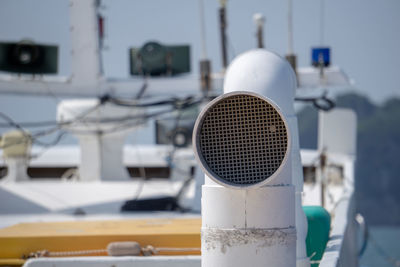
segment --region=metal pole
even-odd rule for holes
[[[259,13],[255,13],[253,17],[254,23],[256,24],[257,28],[257,47],[260,48],[264,48],[263,33],[263,26],[265,21],[265,17],[261,14]]]
[[[257,29],[257,36],[258,44],[258,48],[264,48],[263,41],[263,28],[262,26],[258,26]]]
[[[222,61],[223,69],[226,69],[227,65],[228,65],[227,60],[226,40],[226,26],[227,28],[226,19],[226,10],[225,6],[226,2],[225,1],[221,1],[221,5],[219,9],[220,29],[221,42],[222,54]]]
[[[292,0],[288,0],[288,55],[293,55],[293,50],[294,52],[293,45],[293,13],[292,4],[293,6]]]
[[[207,59],[207,55],[206,40],[205,26],[204,11],[204,2],[203,0],[199,0],[199,8],[200,26],[201,39],[202,47],[202,59]]]

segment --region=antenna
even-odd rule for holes
[[[293,16],[293,9],[292,11],[293,5],[293,0],[288,0],[288,49],[287,53],[288,55],[292,55],[293,53]]]
[[[324,44],[324,29],[325,11],[325,2],[324,0],[320,0],[320,45],[323,46]]]
[[[226,26],[227,28],[226,19],[226,6],[227,0],[220,0],[219,16],[220,26],[221,43],[222,53],[222,57],[223,69],[225,70],[227,66],[227,60],[226,41]]]
[[[257,27],[257,47],[260,48],[264,48],[263,31],[263,27],[265,22],[265,18],[261,13],[257,13],[253,15],[253,20]]]
[[[202,0],[200,0],[198,1],[199,5],[199,10],[200,28],[200,33],[202,48],[202,59],[207,59],[207,55],[206,40],[205,26],[204,9],[204,1]]]
[[[297,59],[295,53],[294,55],[293,40],[293,0],[288,0],[288,51],[286,56],[286,60],[289,62],[296,74],[297,76],[297,70],[296,72],[297,66]]]
[[[206,41],[205,25],[204,12],[204,2],[203,0],[199,0],[199,8],[200,26],[200,30],[202,46],[202,58],[200,61],[200,68],[201,84],[201,88],[204,95],[207,95],[209,90],[211,89],[211,63],[207,56]]]

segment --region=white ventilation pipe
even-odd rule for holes
[[[300,151],[298,128],[297,118],[294,109],[294,105],[295,91],[297,87],[297,82],[296,75],[288,62],[277,55],[264,49],[257,49],[245,53],[237,57],[232,63],[227,71],[224,85],[224,93],[241,90],[256,92],[267,97],[276,103],[280,107],[288,122],[291,133],[291,137],[292,183],[295,187],[296,223],[297,238],[296,251],[296,267],[310,267],[310,262],[306,252],[307,220],[304,212],[302,208],[303,174]]]
[[[226,94],[214,100],[204,108],[196,123],[193,137],[196,156],[206,174],[202,195],[202,266],[244,266],[249,264],[253,266],[296,266],[295,192],[292,179],[294,172],[293,166],[300,167],[299,157],[293,157],[295,147],[299,156],[298,142],[292,142],[297,136],[297,124],[293,123],[294,112],[293,101],[296,78],[288,63],[274,54],[262,49],[258,49],[246,53],[236,58],[228,68],[223,89]],[[239,137],[235,137],[235,128],[240,128]],[[276,129],[286,129],[277,135]],[[303,178],[300,171],[295,179]],[[265,151],[261,149],[264,145],[268,147]],[[274,170],[269,170],[269,166],[275,166]],[[261,122],[256,120],[262,116]],[[280,158],[276,160],[277,154]],[[279,126],[274,125],[279,122]]]

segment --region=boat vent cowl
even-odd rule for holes
[[[197,119],[193,133],[195,155],[206,174],[216,182],[222,185],[235,188],[259,187],[271,181],[280,171],[288,157],[290,141],[287,124],[278,107],[270,100],[255,93],[242,91],[225,94],[211,101],[202,111]]]

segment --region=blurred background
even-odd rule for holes
[[[298,57],[298,66],[309,66],[311,62],[311,47],[321,45],[331,47],[332,63],[341,67],[353,82],[353,87],[335,92],[336,106],[352,108],[358,116],[358,145],[356,175],[356,198],[358,211],[365,216],[376,244],[369,244],[361,262],[363,266],[399,266],[400,249],[397,243],[400,238],[400,177],[400,51],[400,0],[338,0],[334,1],[310,0],[293,0],[294,51]],[[102,0],[100,9],[104,19],[104,39],[102,53],[103,69],[106,76],[113,78],[129,78],[129,67],[128,48],[134,46],[139,47],[150,40],[166,43],[191,44],[192,74],[198,76],[201,51],[199,1],[171,0],[167,1],[145,0],[122,0],[116,1]],[[65,0],[0,0],[0,41],[18,41],[22,39],[29,39],[39,42],[59,45],[59,75],[69,76],[71,67],[70,56],[71,44],[69,33],[69,2]],[[288,14],[288,1],[274,0],[252,1],[227,0],[227,22],[228,57],[230,61],[238,54],[256,47],[256,29],[252,18],[255,13],[261,13],[265,16],[264,41],[266,48],[284,56],[288,48],[287,18]],[[10,94],[0,94],[0,111],[18,121],[54,120],[57,104],[63,98],[55,96],[30,96]],[[205,41],[208,56],[212,62],[213,72],[221,70],[221,61],[217,10],[220,4],[218,0],[204,0],[205,32]],[[316,148],[317,126],[317,112],[312,106],[298,105],[298,110],[301,148]],[[145,135],[138,131],[129,142],[151,143],[155,137]],[[59,144],[72,144],[77,142],[71,135]],[[0,134],[9,129],[1,127]]]

